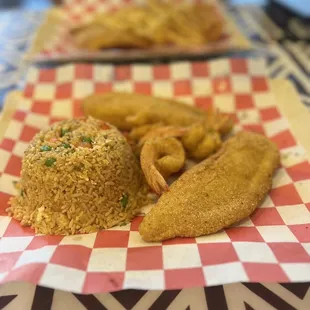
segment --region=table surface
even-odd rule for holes
[[[278,284],[243,283],[205,288],[169,291],[152,291],[128,290],[109,294],[87,295],[72,294],[41,287],[30,284],[14,283],[0,287],[0,309],[17,309],[19,305],[23,305],[23,309],[145,309],[205,309],[207,304],[209,309],[254,309],[250,305],[249,300],[255,301],[256,309],[297,309],[308,309],[310,302],[310,283]],[[231,8],[231,12],[242,29],[258,48],[256,56],[263,56],[267,58],[268,71],[270,78],[289,79],[295,86],[304,105],[310,108],[310,47],[309,38],[300,26],[304,21],[277,6],[274,5],[263,9],[258,7],[243,7]],[[21,58],[30,45],[36,30],[44,18],[44,11],[17,10],[0,11],[0,108],[8,92],[19,87],[28,68]],[[271,39],[274,43],[268,46],[268,53],[263,52]],[[203,305],[196,302],[202,298],[206,301]],[[278,24],[274,22],[275,14],[279,19]],[[229,307],[230,303],[234,305],[234,308]]]

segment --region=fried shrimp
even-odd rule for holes
[[[213,130],[219,132],[221,136],[223,136],[229,133],[232,129],[234,124],[233,119],[229,116],[222,113],[217,109],[213,108],[209,108],[206,112],[206,116],[205,123],[207,128],[211,130]]]
[[[167,126],[163,127],[156,127],[151,130],[148,132],[140,139],[139,144],[141,146],[148,140],[150,140],[155,138],[176,137],[181,137],[189,130],[188,128],[184,128],[172,126]]]
[[[169,187],[165,179],[174,173],[178,171],[184,166],[185,160],[185,152],[183,147],[180,141],[179,142],[176,138],[170,137],[159,138],[155,138],[150,140],[146,140],[142,148],[140,157],[141,165],[143,171],[146,179],[151,188],[158,194],[167,191]]]
[[[220,135],[217,131],[211,130],[207,130],[204,125],[205,124],[200,123],[192,126],[182,137],[182,142],[185,149],[188,153],[189,157],[196,160],[201,160],[207,157],[213,153],[218,150],[221,145],[221,139]]]
[[[130,131],[129,136],[132,139],[138,141],[148,133],[148,132],[161,127],[164,125],[161,123],[157,123],[155,124],[149,124],[143,125],[139,127],[135,127]]]

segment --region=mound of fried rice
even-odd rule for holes
[[[10,215],[19,221],[24,226],[30,226],[35,229],[36,233],[65,235],[80,233],[89,233],[127,223],[135,216],[146,202],[147,188],[138,162],[124,136],[113,126],[91,118],[62,121],[37,134],[26,150],[22,165],[21,180],[19,184],[19,194],[10,201],[11,206],[7,209]]]

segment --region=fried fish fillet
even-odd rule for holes
[[[145,217],[139,227],[139,231],[144,241],[160,241],[177,237],[196,237],[217,232],[248,217],[262,202],[271,188],[273,174],[279,164],[279,152],[275,144],[264,136],[249,132],[241,132],[229,139],[217,153],[187,171],[176,181],[172,185],[169,192],[164,193],[150,212]]]
[[[233,122],[230,117],[214,109],[210,109],[205,111],[193,106],[174,100],[136,93],[118,92],[109,92],[100,94],[98,93],[92,94],[83,99],[82,104],[82,108],[85,114],[92,117],[103,120],[112,124],[121,130],[130,130],[134,127],[138,127],[149,124],[161,123],[163,125],[182,126],[191,126],[196,123],[206,122],[213,129],[223,134],[229,133],[233,126]]]

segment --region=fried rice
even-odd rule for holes
[[[57,123],[51,127],[38,133],[27,148],[22,164],[21,180],[19,184],[19,194],[11,199],[8,211],[9,215],[21,222],[21,225],[34,227],[36,233],[65,235],[80,233],[89,233],[127,223],[138,213],[140,209],[147,201],[147,188],[138,162],[125,138],[115,127],[97,120],[90,118],[68,120]]]

